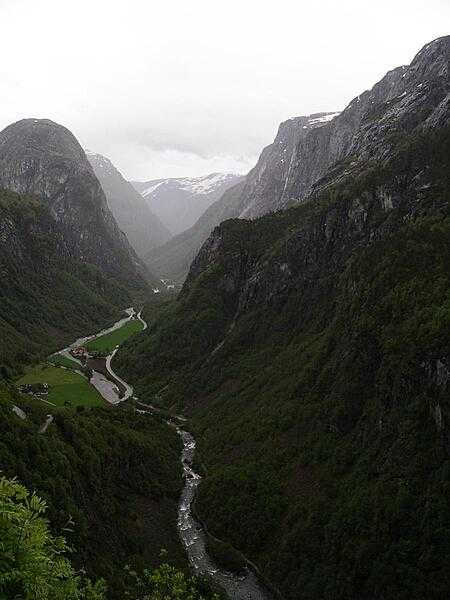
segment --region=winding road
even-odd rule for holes
[[[111,366],[111,362],[119,348],[117,346],[114,351],[107,356],[105,360],[105,367],[111,379],[98,371],[93,370],[90,382],[97,390],[105,400],[111,404],[117,404],[130,398],[133,394],[133,388],[116,374]],[[121,319],[108,328],[104,329],[97,333],[86,337],[80,338],[67,347],[57,353],[73,361],[82,366],[82,363],[72,355],[70,351],[86,344],[86,343],[108,334],[120,328],[133,318],[137,318],[143,325],[142,332],[146,329],[148,325],[142,317],[142,309],[138,314],[132,306],[125,310],[128,316]],[[115,380],[123,385],[125,391],[122,396],[118,387],[113,380]]]

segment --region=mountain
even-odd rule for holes
[[[147,280],[151,278],[119,229],[107,205],[104,193],[79,143],[67,129],[48,120],[27,119],[11,125],[0,133],[0,269],[2,280],[0,291],[0,364],[3,376],[25,363],[35,360],[81,334],[99,328],[117,317],[121,310],[147,294]]]
[[[450,36],[425,45],[409,66],[396,69],[330,121],[298,135],[286,168],[268,161],[259,181],[254,172],[232,200],[239,216],[244,212],[254,220],[234,218],[216,227],[195,258],[178,299],[152,315],[152,324],[142,337],[119,352],[118,360],[142,397],[189,413],[207,478],[199,488],[197,510],[212,534],[234,545],[254,561],[286,600],[345,600],[444,599],[450,588],[447,560],[450,549],[449,473],[450,309],[450,99],[449,68]],[[284,181],[276,174],[286,172]]]
[[[130,243],[138,255],[143,258],[148,251],[154,247],[161,245],[170,239],[171,235],[168,229],[150,209],[148,205],[129,182],[125,180],[121,174],[107,158],[102,155],[86,151],[86,155],[105,193],[108,206],[121,230],[125,233]]]
[[[244,182],[241,181],[224,193],[221,199],[211,205],[191,228],[177,235],[160,247],[152,250],[145,256],[145,262],[156,275],[163,278],[168,278],[177,282],[182,282],[188,273],[191,263],[202,245],[217,224],[233,216],[236,212],[236,205],[239,205]]]
[[[136,189],[147,202],[152,211],[156,214],[171,232],[176,235],[191,227],[209,206],[219,199],[225,191],[242,180],[244,176],[227,173],[214,173],[202,177],[192,178],[177,178],[161,179],[144,182],[132,182]]]
[[[254,200],[263,195],[271,201],[284,191],[286,176],[297,142],[311,130],[323,126],[340,113],[322,113],[294,118],[280,125],[278,133],[273,143],[264,149],[255,168],[226,192],[204,212],[192,227],[175,236],[164,245],[149,252],[145,260],[150,269],[161,277],[168,277],[177,281],[184,281],[191,263],[203,243],[218,224],[227,218],[250,217],[246,212]]]
[[[161,276],[184,279],[187,273],[186,267],[210,232],[224,218],[253,218],[306,201],[318,183],[332,168],[341,169],[343,176],[346,171],[346,164],[378,157],[382,159],[395,141],[395,137],[413,129],[424,118],[438,126],[448,110],[446,91],[448,75],[448,60],[445,37],[426,45],[408,66],[402,66],[392,70],[370,90],[359,95],[340,113],[322,113],[290,119],[281,124],[273,144],[264,149],[256,166],[248,174],[237,198],[228,207],[229,198],[225,196],[211,207],[195,225],[181,237],[176,236],[162,247],[148,254],[146,263]],[[433,111],[429,113],[429,97],[433,97]]]
[[[133,303],[133,295],[137,292],[142,293],[142,288],[131,289],[92,264],[86,263],[74,257],[72,242],[67,242],[66,236],[46,205],[39,199],[0,190],[0,269],[2,284],[0,288],[0,378],[7,376],[25,364],[34,362],[90,331],[100,330],[105,324],[118,319],[121,309]]]
[[[53,217],[60,227],[73,255],[98,267],[105,272],[123,280],[135,284],[141,277],[142,267],[125,236],[119,229],[108,207],[104,193],[82,148],[71,132],[64,127],[48,120],[24,119],[5,128],[0,134],[0,186],[24,196],[30,194],[40,198],[48,206]]]

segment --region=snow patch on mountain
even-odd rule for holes
[[[325,123],[330,121],[335,117],[340,114],[340,112],[336,112],[334,113],[330,113],[320,117],[312,119],[308,122],[311,124],[320,123]]]
[[[225,191],[240,181],[243,176],[230,173],[213,173],[198,177],[188,177],[160,179],[143,182],[132,182],[135,188],[147,202],[150,208],[175,235],[192,226],[196,221],[211,204],[220,198]]]

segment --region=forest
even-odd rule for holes
[[[395,149],[389,162],[372,164],[330,188],[319,189],[313,202],[252,221],[226,221],[212,234],[215,255],[205,245],[195,261],[179,299],[145,315],[150,325],[144,338],[127,343],[117,358],[139,391],[151,401],[183,409],[191,415],[207,477],[199,490],[198,510],[213,534],[231,543],[257,563],[286,599],[306,599],[446,599],[450,583],[447,565],[450,552],[450,471],[448,434],[443,424],[448,418],[450,290],[450,133],[448,128],[438,132],[405,136],[392,140]]]
[[[128,583],[124,567],[141,574],[147,568],[160,566],[165,560],[160,556],[162,549],[167,560],[176,567],[186,568],[186,559],[176,529],[177,505],[182,483],[179,459],[180,443],[177,434],[163,422],[134,412],[133,407],[117,409],[105,407],[52,410],[54,421],[45,433],[38,433],[49,409],[45,405],[23,396],[10,387],[0,386],[0,467],[1,475],[10,479],[14,477],[31,492],[35,492],[47,505],[46,516],[53,534],[63,532],[68,545],[76,550],[71,558],[76,569],[81,569],[94,579],[104,578],[109,590],[108,598],[122,598]],[[15,404],[25,412],[26,418],[22,419],[11,410]]]

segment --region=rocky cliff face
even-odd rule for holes
[[[154,180],[146,182],[132,182],[136,189],[142,194],[152,211],[154,211],[171,232],[176,235],[192,227],[199,217],[230,188],[242,180],[244,176],[228,173],[213,173],[205,176],[193,178],[174,178]]]
[[[450,585],[447,569],[448,543],[430,543],[430,532],[440,531],[439,540],[447,539],[450,527],[447,497],[450,442],[449,368],[450,364],[448,293],[450,283],[450,126],[448,66],[449,37],[427,44],[410,66],[390,72],[374,89],[354,100],[344,112],[296,137],[289,123],[279,131],[281,153],[270,147],[232,200],[233,207],[252,216],[271,206],[294,206],[252,219],[231,219],[216,227],[197,255],[177,301],[122,360],[140,390],[161,402],[190,411],[208,476],[199,489],[198,508],[213,534],[224,538],[248,554],[289,600],[378,600],[444,598]],[[280,160],[293,149],[287,168]],[[408,572],[412,578],[399,580],[398,572]]]
[[[87,152],[87,157],[105,193],[108,205],[121,230],[125,233],[136,253],[142,258],[153,248],[161,245],[168,241],[171,235],[168,229],[150,209],[146,202],[130,183],[125,180],[121,174],[107,158],[99,154]]]
[[[264,150],[255,168],[249,173],[242,195],[240,217],[253,218],[305,200],[311,193],[315,184],[333,167],[339,167],[345,176],[344,160],[350,163],[364,163],[368,160],[385,160],[395,144],[395,137],[422,128],[441,126],[448,122],[449,90],[450,35],[427,44],[417,55],[409,66],[401,66],[391,71],[370,90],[366,91],[351,101],[342,113],[296,118],[283,123],[273,144]]]
[[[391,71],[370,90],[364,92],[356,98],[340,113],[323,113],[291,119],[281,124],[273,144],[264,149],[257,164],[247,176],[237,198],[230,203],[227,196],[215,203],[181,240],[176,237],[158,252],[156,256],[148,255],[148,265],[155,263],[159,269],[165,269],[173,275],[186,273],[182,266],[185,262],[184,248],[199,248],[201,239],[225,218],[254,218],[300,203],[319,192],[328,179],[334,181],[354,173],[369,160],[374,161],[387,160],[399,137],[409,132],[443,126],[449,120],[449,71],[450,35],[427,44],[417,55],[409,66],[401,66]]]
[[[108,207],[103,190],[90,165],[82,148],[72,133],[65,128],[49,120],[25,119],[9,126],[0,133],[0,187],[17,192],[22,195],[31,194],[45,202],[64,236],[67,248],[73,258],[88,262],[98,267],[103,271],[135,286],[143,284],[142,275],[146,276],[146,269],[142,266],[125,237],[118,227]]]

